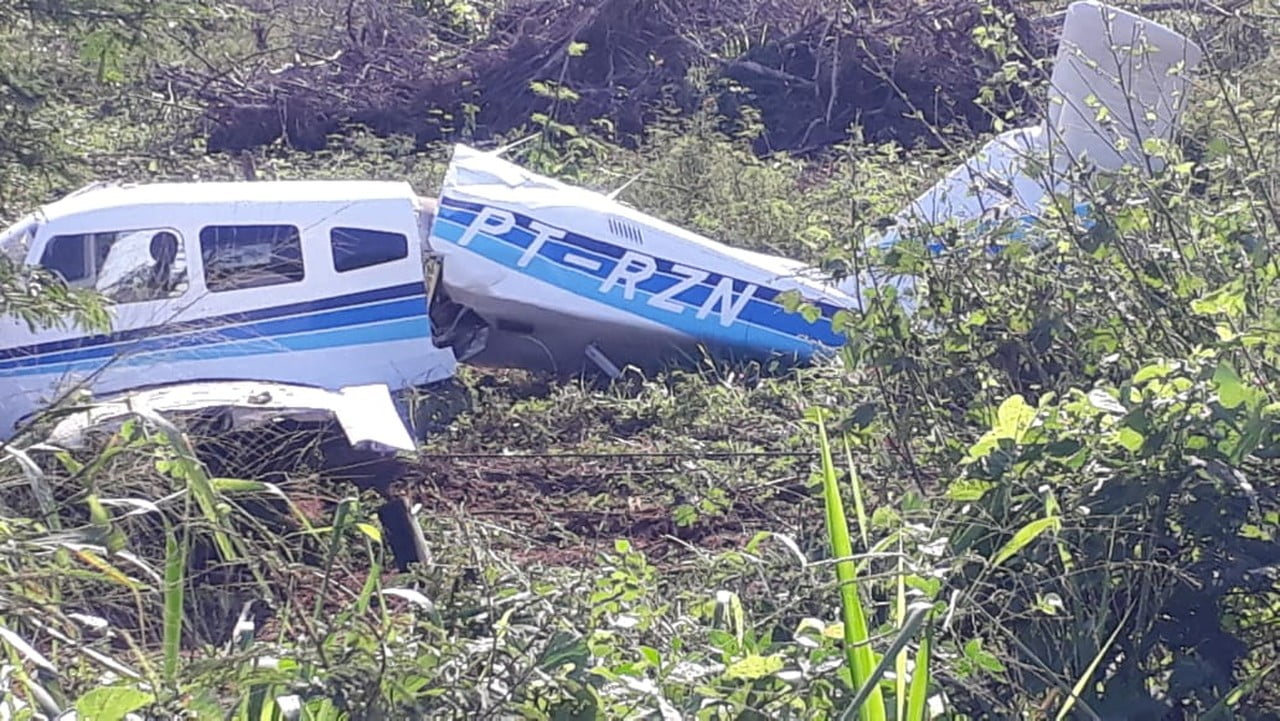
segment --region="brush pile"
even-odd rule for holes
[[[761,126],[756,150],[806,152],[845,139],[855,123],[866,140],[934,143],[938,129],[977,133],[990,128],[992,112],[1030,113],[1030,97],[1016,90],[977,100],[1007,60],[1033,60],[1048,55],[1036,24],[1016,0],[857,0],[852,3],[819,4],[793,0],[520,0],[485,16],[465,2],[338,0],[318,3],[312,16],[327,32],[286,39],[288,63],[280,64],[280,42],[265,23],[256,29],[260,51],[220,69],[169,68],[158,80],[205,109],[209,147],[215,151],[246,149],[282,140],[303,150],[324,147],[327,136],[355,123],[382,134],[411,135],[420,145],[443,139],[482,140],[548,122],[603,131],[619,142],[631,143],[656,119],[711,107],[732,121],[750,107]]]

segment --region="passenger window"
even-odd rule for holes
[[[299,231],[298,227],[283,225],[243,225],[239,226],[207,226],[200,231],[200,243],[207,289],[214,292],[269,286],[298,282],[305,278]]]
[[[117,303],[133,303],[180,296],[188,288],[186,256],[179,233],[169,229],[150,229],[54,236],[46,247],[41,260],[43,267],[60,275],[69,284],[75,287],[94,289]]]
[[[402,234],[357,228],[333,228],[330,232],[331,246],[335,271],[343,272],[376,265],[406,258],[408,254],[408,242],[406,236]]]

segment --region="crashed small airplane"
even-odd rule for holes
[[[15,319],[0,319],[0,441],[9,439],[30,419],[76,390],[91,390],[98,405],[78,408],[55,428],[56,442],[75,446],[91,428],[111,428],[140,404],[167,417],[217,414],[225,428],[241,429],[283,418],[326,419],[341,430],[349,449],[375,460],[413,449],[402,392],[452,378],[458,362],[572,373],[592,368],[616,376],[620,364],[649,367],[697,354],[803,362],[830,354],[845,342],[831,324],[837,312],[857,309],[867,284],[891,281],[910,292],[910,279],[858,277],[831,284],[804,263],[726,246],[652,217],[607,196],[536,175],[492,153],[457,145],[438,198],[419,197],[407,183],[362,181],[221,182],[93,185],[42,208],[0,234],[0,249],[18,262],[43,266],[77,287],[94,288],[111,301],[111,332],[91,335],[74,328],[30,330]],[[1152,169],[1142,141],[1171,136],[1201,50],[1167,27],[1089,0],[1069,6],[1051,82],[1049,113],[1039,125],[1004,132],[903,211],[896,228],[875,242],[893,244],[916,224],[1012,217],[1032,222],[1050,194],[1071,189],[1059,176],[1069,163],[1112,172],[1128,165]],[[819,311],[815,319],[787,310],[781,298],[795,292]],[[1028,158],[1049,172],[1026,172]]]

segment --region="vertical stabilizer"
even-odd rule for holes
[[[1046,129],[1063,162],[1086,163],[1100,170],[1117,171],[1127,165],[1158,171],[1161,166],[1158,158],[1150,158],[1142,150],[1147,139],[1171,140],[1190,88],[1189,77],[1204,56],[1201,50],[1187,38],[1169,28],[1136,15],[1090,0],[1083,0],[1069,5],[1051,78]]]
[[[1201,50],[1187,38],[1162,25],[1093,0],[1081,0],[1068,7],[1050,86],[1048,114],[1038,125],[1003,132],[899,213],[895,227],[870,242],[883,248],[905,237],[921,237],[923,231],[949,221],[960,225],[969,240],[1010,219],[1023,229],[1039,216],[1050,193],[1066,191],[1063,171],[1074,164],[1113,173],[1127,166],[1153,171],[1162,169],[1158,158],[1147,156],[1142,147],[1147,139],[1171,140],[1190,90],[1189,77],[1204,56]],[[866,273],[840,283],[840,291],[858,298],[871,286],[895,285],[902,294],[915,292],[914,277],[879,277]],[[1052,168],[1055,172],[1032,171],[1031,167]],[[913,300],[905,294],[902,301],[911,307]],[[1018,228],[1011,237],[1016,240],[1023,232]],[[1083,205],[1076,212],[1088,212]]]

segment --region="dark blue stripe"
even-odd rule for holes
[[[292,317],[236,326],[228,326],[146,338],[114,345],[102,345],[36,356],[29,356],[0,361],[0,370],[61,362],[111,358],[119,354],[135,354],[161,350],[180,349],[230,341],[259,339],[405,318],[422,317],[426,314],[423,297],[419,297]]]
[[[0,377],[11,377],[58,374],[82,371],[94,371],[100,369],[113,360],[118,361],[118,367],[160,366],[166,364],[218,359],[280,354],[290,351],[324,350],[342,347],[364,346],[411,339],[423,339],[430,335],[430,325],[426,316],[420,314],[415,317],[363,325],[246,340],[214,343],[186,348],[166,349],[108,360],[84,359],[5,369],[0,369]]]
[[[37,356],[62,351],[76,351],[136,340],[151,340],[158,336],[180,334],[188,337],[198,331],[215,329],[218,337],[224,336],[232,330],[221,326],[244,324],[292,315],[322,311],[386,300],[423,297],[422,305],[416,311],[425,313],[425,286],[420,283],[409,283],[345,295],[185,321],[177,323],[153,326],[18,347],[0,349],[0,359],[18,359],[19,363],[0,363],[0,367],[29,364]],[[106,348],[106,355],[110,356],[114,349]]]

